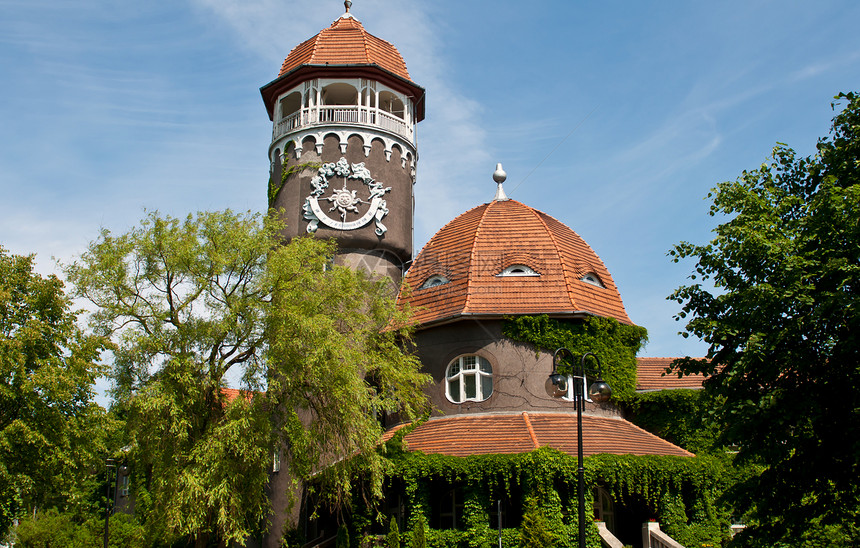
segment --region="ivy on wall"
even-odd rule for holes
[[[323,165],[318,162],[306,162],[295,164],[288,169],[282,170],[281,178],[278,180],[274,177],[270,177],[268,187],[268,201],[270,208],[274,203],[276,198],[290,176],[301,172],[306,169],[317,170]]]
[[[717,397],[704,390],[678,389],[639,393],[623,403],[624,411],[633,423],[695,454],[725,455],[725,449],[719,440],[722,428],[710,411],[718,407],[720,403]]]
[[[604,378],[611,386],[614,400],[621,401],[631,398],[635,394],[637,364],[636,355],[641,347],[647,340],[647,330],[639,326],[622,324],[615,319],[590,316],[575,320],[557,320],[544,315],[522,316],[506,319],[503,325],[503,334],[510,339],[534,345],[535,349],[553,353],[557,348],[564,347],[573,352],[577,359],[586,352],[592,352],[599,358],[603,371]],[[593,363],[587,361],[587,366],[593,367]]]
[[[391,466],[388,474],[402,485],[408,521],[404,530],[415,531],[418,526],[425,532],[427,546],[450,548],[490,548],[498,545],[498,530],[490,528],[490,518],[496,499],[516,497],[515,502],[523,512],[521,527],[502,529],[503,547],[519,546],[522,537],[555,538],[554,546],[564,548],[576,546],[577,459],[547,446],[528,453],[480,455],[457,457],[408,452],[396,447],[397,440],[388,450]],[[662,456],[596,455],[585,459],[586,485],[600,484],[618,504],[645,505],[664,531],[687,547],[719,546],[728,534],[729,514],[719,503],[719,496],[733,479],[722,460],[710,456],[694,458]],[[433,503],[439,504],[439,483],[456,487],[463,501],[462,517],[457,529],[425,529],[423,524],[430,521]],[[382,524],[388,523],[388,518],[360,503],[351,516],[349,525],[356,546],[368,545],[372,537],[368,534],[374,520]],[[586,526],[588,548],[598,548],[602,545],[595,525],[590,519]],[[413,548],[415,534],[403,535],[404,547]],[[593,492],[586,492],[587,516],[593,504]],[[528,513],[529,500],[540,510],[538,515]],[[547,537],[534,528],[547,528]]]

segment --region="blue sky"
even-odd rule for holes
[[[397,45],[415,82],[427,89],[427,118],[420,125],[415,249],[453,217],[492,198],[494,163],[502,162],[508,174],[507,194],[566,223],[586,239],[609,267],[633,321],[648,328],[651,340],[642,356],[702,355],[705,344],[676,335],[681,326],[671,318],[679,306],[664,299],[687,277],[692,266],[671,264],[665,253],[678,240],[708,241],[713,223],[705,196],[710,188],[764,162],[776,142],[785,142],[806,156],[828,131],[834,94],[860,87],[860,4],[856,0],[680,2],[479,1],[355,0],[352,11],[370,32]],[[0,0],[0,244],[15,253],[36,253],[40,271],[54,272],[51,256],[68,262],[104,227],[120,233],[139,221],[145,208],[182,216],[192,211],[210,209],[262,210],[266,207],[267,149],[272,131],[258,89],[273,79],[290,48],[327,26],[344,11],[338,0],[182,0],[138,2],[111,0]]]

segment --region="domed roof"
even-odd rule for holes
[[[367,32],[359,21],[350,14],[346,13],[315,36],[297,46],[292,50],[283,63],[278,76],[280,77],[302,65],[375,65],[404,79],[411,80],[404,60],[394,45]]]
[[[419,326],[471,316],[498,316],[518,314],[542,314],[577,317],[592,315],[614,318],[625,324],[631,324],[611,275],[601,260],[586,242],[567,226],[550,216],[514,200],[503,199],[476,207],[455,218],[434,235],[415,259],[404,280],[407,288],[398,295],[398,305],[410,304]]]

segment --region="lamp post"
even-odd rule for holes
[[[113,505],[113,500],[111,497],[111,468],[116,469],[115,459],[110,458],[106,458],[107,482],[107,500],[105,514],[104,541],[104,548],[108,548],[109,544],[109,521]]]
[[[582,416],[586,382],[585,364],[588,357],[592,357],[597,365],[598,379],[588,387],[588,396],[590,400],[598,403],[607,401],[611,395],[611,389],[607,383],[602,380],[602,371],[598,357],[593,352],[586,352],[581,358],[578,369],[575,365],[571,377],[574,382],[571,392],[576,407],[577,415],[578,465],[577,473],[578,477],[578,548],[585,548],[585,493]],[[553,369],[546,383],[547,392],[554,397],[559,398],[567,395],[569,391],[568,378],[558,372],[559,355],[565,352],[573,358],[574,354],[568,349],[563,347],[557,349],[553,355]],[[577,380],[582,381],[582,390],[578,385]]]

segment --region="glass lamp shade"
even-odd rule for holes
[[[548,395],[554,398],[560,398],[566,396],[568,393],[568,377],[556,373],[549,376],[545,383],[545,389]]]
[[[599,403],[608,401],[610,399],[612,391],[610,385],[601,379],[598,379],[589,386],[588,392],[589,398],[595,402]]]

